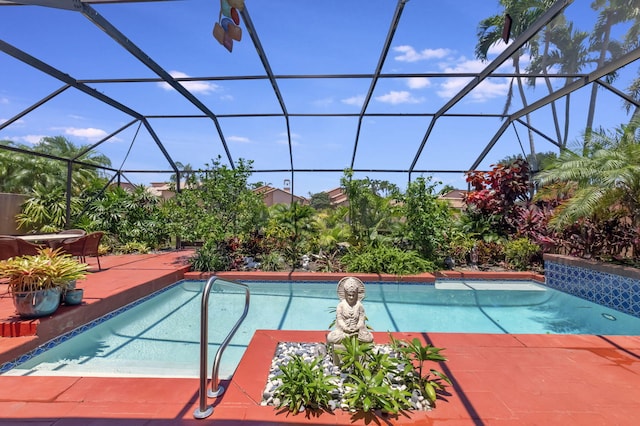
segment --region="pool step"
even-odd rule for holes
[[[488,282],[468,280],[463,281],[451,280],[446,280],[442,281],[436,281],[435,285],[436,289],[443,290],[476,290],[480,291],[484,290],[505,291],[545,291],[545,288],[532,282]]]

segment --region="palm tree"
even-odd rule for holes
[[[547,168],[541,171],[535,178],[539,184],[544,185],[560,183],[566,187],[573,186],[575,192],[558,210],[551,223],[560,227],[572,223],[580,218],[591,217],[598,214],[606,215],[623,213],[630,218],[636,226],[640,224],[640,134],[638,130],[639,120],[630,125],[621,125],[612,135],[602,130],[593,132],[590,139],[586,139],[581,153],[564,150],[556,160]]]
[[[0,148],[0,192],[13,193],[27,193],[29,188],[33,187],[31,169],[27,155]],[[11,141],[3,140],[0,144],[5,146],[22,148]]]
[[[180,171],[181,180],[180,184],[182,190],[182,187],[192,187],[196,185],[197,176],[190,163],[184,164],[180,162],[176,161],[175,164]],[[173,173],[170,177],[170,181],[173,187],[177,186],[177,174]]]
[[[352,236],[356,243],[366,245],[377,239],[382,239],[383,234],[390,235],[398,222],[399,209],[393,199],[399,196],[399,191],[395,185],[385,181],[378,181],[367,178],[363,179],[352,179],[353,172],[347,169],[341,180],[341,185],[349,200],[348,211],[349,224],[352,230]],[[380,194],[388,194],[386,197]]]
[[[627,93],[633,98],[637,100],[640,99],[640,69],[638,69],[638,75],[631,83],[627,89]],[[633,113],[631,118],[630,123],[634,121],[640,120],[640,107],[636,106]],[[625,108],[628,114],[631,110],[633,104],[625,101]]]
[[[44,137],[35,148],[36,151],[62,158],[81,161],[87,163],[105,167],[111,166],[111,160],[106,156],[96,151],[85,145],[77,145],[62,136],[56,136],[54,137]],[[73,185],[77,190],[89,186],[89,182],[102,175],[98,170],[85,166],[73,165]],[[66,181],[66,167],[63,170]],[[55,166],[60,170],[60,165]]]
[[[533,45],[531,51],[532,57],[531,62],[527,69],[529,76],[527,80],[528,85],[535,87],[537,75],[542,74],[544,77],[545,84],[549,93],[553,93],[553,88],[549,74],[549,69],[552,65],[549,61],[551,46],[553,42],[553,35],[556,30],[566,25],[566,20],[564,15],[560,15],[545,27],[542,38],[543,44],[543,50],[541,55],[538,51],[537,46]],[[551,102],[552,115],[558,143],[561,144],[562,139],[556,105],[556,101]]]
[[[503,13],[499,15],[494,15],[482,20],[479,25],[477,33],[478,39],[475,49],[476,58],[486,61],[489,49],[502,40],[502,32],[505,22],[505,15],[512,17],[511,38],[515,39],[520,35],[548,9],[554,2],[553,0],[498,0],[503,9]],[[516,80],[523,107],[527,107],[528,103],[525,95],[523,82],[520,76],[520,57],[524,52],[520,50],[512,56],[512,61],[516,75]],[[527,113],[526,118],[528,126],[528,133],[531,153],[535,155],[535,146],[530,117]],[[513,96],[513,80],[512,78],[503,113],[507,113],[510,108],[511,100]],[[538,50],[535,45],[538,41],[534,38],[528,42],[528,49]]]
[[[1,187],[12,192],[29,193],[36,184],[42,185],[46,188],[66,187],[67,173],[67,163],[63,161],[58,161],[40,156],[0,150],[0,175],[2,182]],[[31,146],[4,141],[0,144],[55,157],[72,160],[76,159],[83,162],[106,167],[112,165],[109,158],[83,145],[77,146],[60,135],[56,137],[44,137],[38,144]],[[75,195],[87,188],[91,187],[96,178],[100,178],[102,173],[91,167],[73,165],[72,186]]]
[[[301,256],[309,251],[314,244],[314,238],[317,234],[318,226],[315,216],[316,211],[311,206],[294,203],[290,205],[282,204],[276,204],[269,209],[269,213],[268,236],[281,240],[283,252],[286,259],[290,262],[293,267],[297,266],[300,262]]]
[[[529,68],[530,71],[539,72],[542,67],[552,67],[559,66],[559,73],[564,74],[579,73],[592,60],[588,54],[589,52],[584,43],[590,33],[574,30],[572,22],[567,25],[555,26],[546,33],[548,40],[555,48],[546,52],[544,61],[540,58],[534,58]],[[563,135],[558,139],[561,148],[565,148],[568,140],[568,136],[570,116],[570,108],[571,94],[565,95],[565,114]],[[565,86],[573,82],[574,78],[568,77],[565,80]]]
[[[599,68],[607,62],[607,55],[610,54],[613,58],[617,57],[627,49],[637,47],[640,22],[640,0],[594,0],[591,6],[594,10],[600,11],[595,27],[591,35],[591,50],[597,52],[597,67]],[[591,134],[594,119],[598,85],[592,84],[590,100],[585,132],[587,140]],[[624,44],[610,38],[613,26],[627,21],[632,21],[631,28],[626,32]],[[610,75],[609,80],[613,79],[616,75]]]

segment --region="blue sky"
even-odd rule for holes
[[[246,0],[247,9],[275,75],[372,74],[376,68],[396,5],[396,0]],[[266,74],[247,31],[229,54],[210,34],[219,12],[218,0],[184,0],[177,1],[92,5],[94,9],[174,77],[232,76],[261,76]],[[0,6],[0,39],[78,79],[156,78],[155,74],[79,13],[40,6]],[[383,74],[480,72],[487,64],[473,58],[479,20],[501,12],[496,0],[465,0],[453,1],[409,0],[406,4],[382,70]],[[0,132],[0,138],[35,144],[41,137],[62,135],[77,144],[92,144],[132,121],[131,117],[71,88]],[[358,124],[358,117],[290,117],[294,167],[300,169],[343,169],[350,166]],[[364,117],[354,167],[364,169],[409,169],[431,120],[427,117]],[[421,170],[467,170],[501,125],[499,118],[442,118],[438,120],[415,169]],[[218,119],[233,159],[251,159],[258,170],[290,169],[290,161],[284,117],[223,117]],[[277,80],[289,114],[359,113],[372,80],[364,78],[298,79]],[[387,78],[378,80],[367,113],[435,113],[467,83],[469,79],[445,77]],[[278,114],[282,111],[268,79],[183,82],[184,87],[197,96],[215,114]],[[154,119],[148,119],[174,161],[200,169],[219,155],[228,161],[212,120],[204,118]],[[62,87],[62,83],[0,51],[0,124]],[[202,115],[201,111],[164,83],[88,83],[88,85],[144,115]],[[97,148],[112,159],[113,166],[129,170],[170,170],[168,163],[146,130],[135,123]],[[495,77],[485,81],[448,112],[498,114],[503,110],[510,79]],[[510,127],[480,166],[482,170],[508,155],[530,152],[525,126]],[[595,125],[610,127],[629,121],[619,97],[600,89]],[[305,196],[338,186],[342,173],[298,173],[294,177],[294,193]],[[571,141],[576,140],[584,129],[590,87],[572,94]],[[596,15],[588,6],[590,1],[578,0],[565,13],[581,30],[590,31]],[[548,135],[554,135],[549,108],[532,113],[532,124]],[[408,178],[405,173],[357,173],[356,177],[390,180],[404,187]],[[255,174],[250,181],[263,181],[281,188],[289,172]],[[434,179],[464,189],[463,175],[433,172]],[[168,174],[128,173],[129,178],[137,183],[168,180]],[[637,64],[626,67],[614,85],[622,91],[636,74]],[[548,94],[542,81],[526,91],[530,103]],[[537,151],[558,150],[543,138],[535,137]],[[511,113],[523,106],[516,96]],[[497,71],[513,72],[510,62]],[[492,50],[492,58],[505,48],[501,45]],[[558,88],[565,82],[558,79],[553,83]],[[523,68],[529,59],[523,56]]]

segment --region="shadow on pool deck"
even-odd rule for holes
[[[449,361],[435,368],[447,373],[453,381],[448,394],[433,411],[392,418],[379,418],[380,424],[417,425],[529,425],[550,424],[575,425],[635,425],[640,414],[640,338],[636,336],[536,335],[503,335],[448,333],[394,333],[395,337],[418,338],[444,348]],[[279,341],[323,341],[326,331],[285,331],[259,330],[254,335],[226,392],[217,400],[210,400],[215,406],[215,412],[207,420],[193,420],[193,413],[198,405],[198,379],[120,378],[41,376],[0,376],[0,424],[79,425],[95,424],[142,425],[207,424],[212,421],[217,425],[340,424],[366,424],[362,419],[353,422],[349,413],[322,414],[318,417],[280,414],[271,407],[259,406],[274,348]],[[0,356],[4,361],[53,336],[75,327],[101,312],[108,312],[182,278],[186,269],[184,260],[191,252],[179,251],[152,255],[108,256],[101,259],[105,269],[90,276],[81,286],[86,290],[85,304],[77,307],[64,307],[51,317],[17,329],[38,332],[38,336],[0,337]],[[6,295],[0,298],[0,322],[15,321],[11,300]],[[387,333],[375,333],[376,341],[384,342]],[[4,293],[6,286],[0,286],[0,293]]]

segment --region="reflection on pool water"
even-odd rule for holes
[[[476,333],[542,334],[548,333],[569,334],[633,335],[640,333],[640,319],[546,287],[530,281],[462,281],[446,280],[431,284],[367,283],[364,303],[369,325],[376,331],[455,332]],[[127,310],[80,333],[35,356],[26,356],[20,361],[30,358],[4,374],[14,375],[49,375],[198,377],[199,362],[200,304],[203,281],[182,281]],[[334,318],[333,312],[338,301],[335,282],[248,282],[251,292],[251,303],[248,315],[224,353],[220,373],[222,378],[231,376],[256,329],[311,330],[327,330]],[[216,284],[210,297],[209,366],[218,347],[242,312],[244,307],[244,291],[230,286]]]

